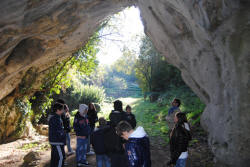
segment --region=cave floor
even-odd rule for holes
[[[39,152],[40,158],[42,160],[36,161],[30,166],[45,167],[49,167],[50,155],[50,148],[47,137],[41,136],[37,136],[32,138],[20,139],[11,143],[0,145],[0,167],[15,167],[19,166],[26,167],[30,165],[23,164],[23,157],[31,151]],[[189,149],[189,156],[187,164],[187,167],[213,167],[217,166],[213,162],[213,156],[207,145],[206,135],[204,133],[200,128],[196,128],[194,131],[194,137],[193,135],[194,140],[192,140],[191,145]],[[151,141],[151,153],[152,167],[164,167],[169,160],[170,159],[169,146],[160,144],[158,143],[162,143],[161,138],[154,137],[150,139]],[[67,157],[66,161],[67,161],[69,167],[76,167],[75,159],[75,155],[71,156]],[[96,166],[95,161],[95,155],[86,157],[91,165],[92,166]],[[74,150],[75,148],[75,137],[73,134],[71,142]]]

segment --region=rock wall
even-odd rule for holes
[[[179,68],[185,81],[207,105],[206,109],[202,117],[202,124],[209,133],[209,143],[218,160],[230,166],[248,166],[250,158],[250,137],[249,133],[250,121],[249,103],[250,95],[250,65],[250,13],[249,0],[192,0],[188,1],[180,0],[138,0],[139,6],[145,27],[145,31],[160,52],[166,56],[168,61]],[[33,93],[26,90],[29,83],[26,78],[34,79],[33,85],[39,85],[39,80],[31,77],[35,75],[39,76],[58,61],[67,57],[86,42],[89,37],[106,17],[115,13],[130,5],[137,2],[132,0],[41,0],[0,0],[0,86],[1,90],[0,97],[0,112],[1,120],[0,125],[1,129],[0,136],[0,142],[8,138],[8,134],[13,134],[19,127],[18,120],[22,120],[19,111],[15,109],[17,99],[24,95],[21,88],[25,87],[25,92],[29,95]],[[5,120],[9,120],[8,125]]]
[[[209,133],[209,143],[218,161],[222,162],[223,166],[227,165],[235,167],[242,166],[246,167],[249,166],[250,154],[250,137],[249,133],[250,121],[250,105],[249,101],[250,97],[250,46],[250,9],[249,2],[245,1],[227,0],[194,0],[190,1],[176,0],[139,0],[139,5],[145,28],[146,33],[152,40],[157,49],[166,56],[168,61],[176,66],[182,71],[182,75],[185,81],[207,105],[204,113],[203,113],[201,122],[203,126]]]

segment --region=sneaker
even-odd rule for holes
[[[76,152],[74,151],[70,151],[72,152],[68,152],[67,155],[68,156],[72,155]]]
[[[78,162],[77,165],[78,167],[83,166],[89,166],[89,165],[88,161],[84,161],[86,162]]]
[[[86,153],[86,155],[94,155],[96,153],[92,151],[88,151],[90,152]]]
[[[64,162],[64,166],[68,166],[68,163],[66,162]]]

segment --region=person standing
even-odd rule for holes
[[[180,108],[181,102],[180,100],[175,98],[172,102],[171,104],[172,106],[168,111],[168,115],[166,117],[167,124],[169,129],[173,129],[175,124],[174,121],[175,114],[178,112],[181,112]]]
[[[51,158],[50,167],[62,167],[64,164],[65,154],[64,150],[64,146],[66,142],[66,137],[65,132],[63,128],[63,124],[61,119],[61,115],[62,115],[64,111],[64,107],[63,104],[57,103],[56,102],[53,106],[53,110],[52,114],[50,114],[48,118],[49,122],[49,142],[51,146]]]
[[[95,128],[95,124],[98,120],[97,112],[95,107],[93,103],[89,103],[88,108],[88,118],[91,130],[91,132],[92,134]],[[87,151],[87,155],[93,155],[94,153],[94,152],[90,150],[90,146],[91,142],[90,141],[91,136],[90,134],[89,139]]]
[[[125,142],[123,139],[116,134],[116,127],[119,122],[122,121],[126,120],[126,114],[123,110],[122,102],[120,100],[116,100],[114,103],[114,110],[110,113],[109,117],[110,121],[110,128],[106,129],[104,133],[104,143],[105,149],[107,152],[107,153],[111,160],[111,167],[127,167],[127,161],[124,148],[123,145]]]
[[[70,119],[70,115],[68,106],[65,104],[64,107],[65,112],[64,117],[64,129],[66,133],[66,142],[68,151],[68,155],[71,155],[75,153],[72,148],[71,145],[71,141],[70,134],[71,130]]]
[[[143,127],[139,126],[135,131],[129,123],[125,121],[121,121],[117,126],[116,128],[117,134],[127,141],[125,145],[125,151],[127,156],[128,162],[128,167],[151,167],[151,163],[150,146],[150,142],[148,137]]]
[[[107,124],[107,122],[103,117],[99,119],[99,127],[95,129],[95,130],[92,135],[91,140],[91,142],[93,146],[94,150],[96,154],[96,159],[97,167],[103,167],[103,164],[106,167],[111,167],[111,164],[110,159],[107,155],[107,153],[105,149],[104,142],[104,132],[110,127]]]
[[[88,142],[88,138],[91,132],[90,125],[89,127],[89,122],[87,117],[88,107],[86,104],[80,104],[79,106],[79,110],[75,116],[73,126],[76,133],[77,142],[76,155],[77,166],[89,166],[89,164],[87,160],[86,159],[87,148]]]
[[[187,119],[185,113],[179,112],[177,112],[174,118],[175,126],[171,132],[170,135],[170,145],[171,159],[167,164],[167,165],[171,165],[174,164],[175,166],[176,167],[185,167],[187,158],[188,158],[188,146],[189,142],[192,138],[191,136],[190,127],[187,121]]]
[[[127,120],[131,125],[134,130],[135,128],[137,123],[135,117],[136,116],[132,113],[132,109],[130,105],[127,105],[126,108],[126,114]]]

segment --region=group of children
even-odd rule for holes
[[[97,113],[93,104],[88,105],[84,104],[79,104],[79,110],[75,116],[73,126],[76,136],[77,143],[76,150],[76,158],[77,166],[89,166],[86,156],[87,152],[90,152],[90,144],[91,142],[96,155],[96,161],[97,167],[151,167],[150,143],[149,138],[142,126],[136,127],[136,120],[134,115],[132,114],[130,105],[126,107],[126,112],[123,111],[123,106],[121,101],[118,100],[114,102],[114,109],[109,116],[110,121],[106,121],[104,118],[99,118],[99,126],[95,128],[95,124],[98,120]],[[49,141],[51,145],[51,167],[61,167],[65,165],[65,156],[64,145],[67,144],[68,150],[68,154],[72,154],[74,153],[70,145],[70,134],[69,136],[70,129],[68,107],[63,101],[57,101],[53,106],[53,112],[49,117]],[[190,127],[189,126],[185,114],[179,111],[180,101],[175,99],[172,104],[175,109],[170,109],[170,115],[175,113],[174,121],[175,125],[170,134],[170,144],[171,160],[166,165],[171,165],[173,164],[177,167],[184,167],[188,155],[187,151],[188,143],[191,139]],[[173,104],[177,101],[179,104]],[[66,126],[67,122],[69,126]]]

